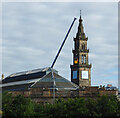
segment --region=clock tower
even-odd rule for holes
[[[74,42],[74,50],[72,50],[73,56],[73,65],[70,65],[71,71],[71,81],[76,84],[80,86],[80,87],[91,86],[91,64],[88,63],[88,57],[89,49],[87,49],[87,45],[88,37],[87,38],[84,32],[84,28],[82,22],[83,21],[81,17],[81,14],[80,16],[78,30],[75,38],[73,38]]]

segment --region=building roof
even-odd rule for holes
[[[51,68],[49,67],[47,67],[45,68],[36,69],[32,70],[26,71],[15,73],[14,73],[10,75],[4,79],[3,78],[2,83],[8,83],[13,82],[26,80],[30,80],[40,78],[42,77],[51,71]],[[52,69],[53,72],[57,73],[59,72],[54,69]]]
[[[44,88],[53,89],[54,85],[54,81],[55,83],[55,88],[58,89],[75,89],[80,88],[75,84],[73,83],[61,76],[53,72],[53,76],[52,77],[52,72],[49,73],[39,80],[32,85],[31,84],[31,88]]]
[[[4,79],[3,81],[2,79],[2,85],[3,91],[5,90],[14,91],[18,91],[29,90],[29,88],[47,88],[52,89],[54,84],[53,77],[52,78],[52,73],[53,71],[54,81],[55,79],[56,88],[69,89],[77,89],[78,87],[78,86],[66,79],[59,75],[58,76],[58,71],[49,67],[45,68],[37,69],[34,70],[21,72],[12,74]]]

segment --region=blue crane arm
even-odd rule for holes
[[[65,37],[59,50],[51,66],[52,69],[60,53],[65,42],[69,34],[74,23],[77,18],[74,18],[74,19],[67,33]]]

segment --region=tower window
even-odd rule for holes
[[[83,65],[84,58],[83,54],[82,57],[82,63]]]
[[[83,55],[82,53],[82,65],[84,63],[85,65],[86,61],[86,55]]]
[[[85,44],[82,44],[82,48],[84,51],[85,47]]]
[[[86,63],[86,55],[84,55],[84,63]]]

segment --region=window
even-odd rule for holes
[[[84,55],[84,63],[86,63],[86,55]]]
[[[82,55],[82,65],[84,60],[84,55]]]
[[[83,42],[82,47],[82,49],[85,50],[85,44]]]
[[[82,65],[84,63],[85,65],[86,61],[86,55],[82,54]]]

